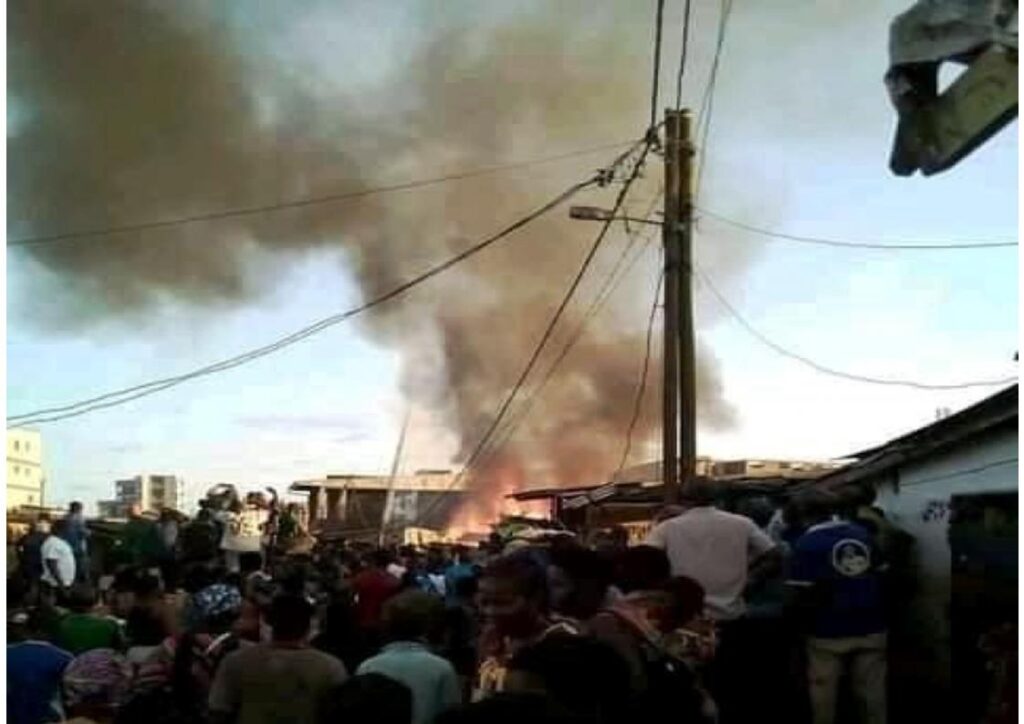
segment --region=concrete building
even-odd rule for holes
[[[41,435],[38,431],[20,428],[15,428],[7,430],[7,481],[6,500],[7,510],[11,511],[23,506],[45,507],[45,491],[46,481],[43,467],[42,444]]]
[[[877,447],[853,455],[857,462],[821,479],[817,484],[837,490],[856,484],[874,487],[878,504],[890,522],[912,537],[907,575],[913,583],[892,624],[891,667],[899,684],[891,689],[900,693],[890,719],[902,721],[902,714],[952,721],[978,721],[987,700],[993,654],[982,654],[982,643],[1004,627],[1013,627],[1013,654],[1015,662],[1016,642],[1018,560],[1018,387],[1014,385],[972,406]],[[920,709],[923,700],[935,705],[932,713]]]
[[[812,479],[841,467],[841,463],[830,461],[787,460],[777,459],[744,459],[718,460],[704,456],[696,458],[695,475],[725,482],[732,480],[747,480],[755,478],[783,478],[790,479],[803,478]],[[612,482],[645,482],[660,481],[662,476],[661,461],[653,461],[624,469],[615,476]]]
[[[115,499],[97,502],[100,517],[125,517],[132,505],[139,505],[143,511],[158,511],[164,508],[180,509],[184,485],[175,475],[165,475],[143,474],[127,479],[115,481]]]
[[[393,481],[389,475],[329,475],[321,479],[297,481],[290,488],[291,492],[306,493],[310,528],[321,533],[334,533],[352,538],[375,538],[383,527],[395,538],[401,540],[405,529],[432,529],[442,526],[465,493],[464,483],[450,471],[425,470],[396,476]]]

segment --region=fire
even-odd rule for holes
[[[545,517],[548,512],[547,504],[543,501],[516,502],[506,496],[525,488],[525,477],[520,466],[508,460],[499,460],[481,472],[471,488],[473,494],[455,511],[447,531],[447,537],[457,539],[467,534],[489,534],[491,524],[498,522],[502,516],[513,515],[518,516]]]

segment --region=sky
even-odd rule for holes
[[[853,3],[819,2],[795,15],[736,3],[721,59],[699,206],[715,213],[787,233],[876,242],[1016,240],[1018,148],[1016,122],[952,170],[934,177],[894,178],[887,165],[895,117],[883,88],[888,22],[906,3],[886,0]],[[355,319],[254,363],[112,409],[42,426],[50,504],[110,497],[116,479],[144,472],[180,474],[192,500],[213,483],[232,482],[251,488],[340,472],[387,472],[406,404],[400,388],[401,354]],[[711,273],[736,259],[735,269],[718,281],[726,296],[751,324],[780,345],[834,368],[863,375],[945,383],[1016,375],[1018,259],[1016,249],[901,252],[810,247],[726,230],[719,221],[698,214],[694,249]],[[50,406],[196,367],[267,341],[359,301],[360,293],[344,254],[320,246],[293,254],[273,269],[273,285],[239,305],[184,306],[172,300],[142,316],[62,330],[32,320],[72,302],[50,273],[15,250],[8,250],[7,403],[9,414]],[[695,295],[699,337],[717,359],[725,398],[735,412],[734,425],[698,430],[698,452],[715,457],[834,459],[933,421],[939,408],[961,409],[996,390],[925,391],[864,384],[822,375],[761,345],[697,284]],[[265,6],[280,32],[271,48],[303,71],[322,75],[330,92],[370,104],[419,31],[411,3],[352,3],[337,9],[317,5],[301,15],[290,6]],[[404,470],[450,467],[457,440],[437,416],[416,407],[402,464]],[[706,79],[716,19],[715,2],[695,2],[693,59],[683,95],[695,106]],[[596,163],[589,157],[543,167],[553,188]],[[665,63],[674,69],[678,13],[669,2]],[[583,137],[552,152],[629,138],[633,130],[623,125],[620,135]],[[515,9],[504,8],[465,21],[498,23]],[[349,59],[343,74],[331,67],[326,48]],[[646,309],[648,295],[632,295],[617,304]],[[523,157],[544,156],[546,148],[534,148]],[[495,230],[513,219],[495,219]]]

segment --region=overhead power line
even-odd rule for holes
[[[653,128],[657,120],[660,77],[661,53],[664,6],[664,0],[657,0],[655,24],[655,36],[653,66],[650,117],[648,128]]]
[[[792,351],[773,341],[750,323],[739,311],[719,290],[707,274],[695,265],[693,271],[724,309],[752,336],[763,344],[782,356],[798,361],[820,373],[852,381],[885,386],[904,387],[922,390],[955,390],[982,387],[991,387],[1007,385],[1016,381],[1015,376],[998,379],[971,381],[952,383],[928,383],[912,380],[876,377],[852,373],[827,366],[796,352]]]
[[[698,119],[698,125],[703,127],[700,137],[700,147],[698,153],[696,177],[694,188],[694,198],[699,200],[705,164],[706,151],[709,144],[714,98],[717,82],[719,67],[728,23],[732,9],[732,0],[721,0],[721,8],[715,49],[708,81],[701,104]]]
[[[612,481],[622,472],[628,460],[632,445],[633,436],[640,414],[646,388],[651,358],[654,321],[661,296],[661,289],[664,278],[664,270],[662,269],[659,276],[651,306],[648,319],[645,340],[645,352],[637,387],[631,419],[626,434],[623,452],[616,471],[612,477]]]
[[[637,252],[628,263],[624,265],[627,255],[638,244],[639,234],[628,231],[629,241],[623,250],[601,288],[584,314],[580,324],[548,368],[544,376],[521,406],[515,420],[510,423],[502,437],[489,452],[490,457],[510,441],[529,414],[556,372],[578,342],[593,319],[642,256],[651,241],[652,233],[643,240]],[[651,206],[651,209],[661,195],[660,188]],[[651,216],[649,208],[647,216]]]
[[[954,250],[1017,247],[1019,242],[1011,241],[952,242],[946,243],[924,242],[908,242],[876,243],[797,235],[763,228],[738,221],[697,206],[698,213],[739,229],[766,237],[807,244],[846,248],[890,250]]]
[[[687,58],[689,29],[691,13],[691,0],[685,0],[683,15],[682,34],[681,49],[677,77],[675,106],[676,110],[681,110],[682,100],[682,87]]]
[[[7,417],[8,422],[23,425],[54,421],[84,414],[95,410],[113,406],[170,388],[196,378],[233,368],[278,351],[337,324],[383,304],[403,294],[414,287],[438,275],[508,236],[559,205],[583,189],[598,184],[600,175],[575,184],[533,212],[460,253],[384,293],[351,309],[329,316],[266,345],[186,373],[125,388],[70,404]]]
[[[642,150],[622,188],[617,196],[611,213],[602,226],[589,250],[519,376],[499,407],[490,424],[473,449],[462,468],[444,490],[450,490],[458,485],[472,469],[486,448],[538,361],[554,330],[579,287],[597,252],[601,246],[633,183],[638,176],[652,145],[649,133]],[[439,495],[416,519],[414,526],[427,519],[442,499]]]
[[[593,154],[633,144],[635,141],[621,141],[576,150],[556,155],[513,162],[440,176],[357,190],[291,200],[277,203],[236,208],[174,218],[52,234],[18,238],[7,242],[8,247],[35,246],[95,237],[109,236],[131,232],[138,232],[198,223],[272,213],[281,211],[341,202],[377,195],[408,190],[492,174],[508,170],[555,162]]]

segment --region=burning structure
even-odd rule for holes
[[[120,323],[134,330],[169,311],[232,307],[266,297],[281,282],[283,265],[312,254],[339,265],[365,298],[374,298],[522,216],[595,171],[645,131],[649,81],[650,17],[646,9],[629,3],[542,3],[494,13],[489,5],[418,7],[409,30],[371,71],[351,57],[350,26],[388,25],[374,3],[346,6],[315,0],[297,14],[272,5],[241,13],[229,5],[194,3],[38,3],[21,0],[10,5],[9,237],[14,240],[88,229],[128,229],[89,238],[19,247],[36,283],[27,297],[13,296],[11,313],[47,330],[68,333]],[[470,504],[442,505],[457,528],[494,520],[507,494],[530,483],[570,485],[605,479],[617,465],[643,358],[644,328],[659,272],[656,244],[635,244],[631,234],[613,233],[601,249],[537,364],[540,378],[572,340],[576,345],[540,395],[538,379],[527,380],[528,416],[518,400],[497,444],[465,478]],[[463,464],[490,424],[592,240],[593,228],[553,212],[414,292],[415,304],[392,303],[368,316],[360,332],[402,354],[401,386],[408,398],[440,414],[461,443],[452,463]],[[698,417],[709,430],[729,425],[734,413],[723,394],[712,353],[702,344],[697,350]],[[374,194],[373,189],[393,183],[561,154],[562,162],[418,187],[415,193]],[[725,285],[744,269],[747,251],[720,241],[701,248],[702,265]],[[640,215],[659,195],[660,168],[651,163],[626,199],[624,215]],[[635,428],[636,455],[643,459],[657,421],[656,385],[651,384]],[[615,286],[616,303],[594,316],[586,311],[622,254],[636,257]],[[359,488],[367,527],[376,525],[384,483],[366,478]],[[696,59],[683,93],[699,93],[707,69]],[[315,486],[340,497],[354,481],[328,477]],[[711,58],[712,37],[694,36],[694,59]],[[617,189],[588,191],[587,203],[604,204]],[[750,172],[761,212],[773,205]],[[219,213],[266,204],[281,207],[265,213]],[[35,300],[51,292],[63,302],[39,307]],[[196,223],[150,223],[199,216]],[[289,203],[344,196],[329,203]]]

